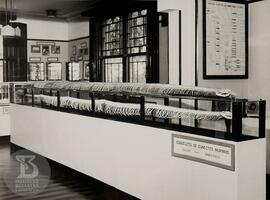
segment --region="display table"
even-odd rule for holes
[[[141,199],[148,200],[177,200],[181,199],[190,200],[266,200],[265,176],[266,172],[266,143],[265,138],[252,139],[235,142],[227,140],[201,136],[193,134],[163,129],[104,119],[20,105],[12,105],[11,118],[11,125],[12,129],[11,142],[94,178]]]

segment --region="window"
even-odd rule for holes
[[[123,69],[122,58],[107,58],[109,59],[105,59],[105,74],[106,74],[105,78],[106,82],[122,82],[123,78]]]
[[[136,53],[146,53],[147,41],[147,25],[146,27],[147,22],[146,13],[147,15],[147,10],[141,10],[143,11],[133,12],[128,15],[128,52],[129,54]]]
[[[104,21],[103,28],[103,56],[118,56],[122,54],[122,36],[123,22],[121,17],[113,17],[115,18],[110,18]]]
[[[123,46],[122,42],[123,42],[122,36],[123,22],[121,17],[117,16],[118,17],[110,18],[104,21],[103,28],[103,52],[104,60],[103,60],[105,71],[105,82],[122,82],[123,80],[123,67],[122,58],[123,50]]]
[[[91,71],[89,80],[93,82],[120,82],[159,83],[159,77],[159,15],[157,11],[157,1],[123,1],[120,6],[112,2],[110,4],[96,10],[96,14],[93,14],[94,17],[90,20],[90,44],[89,58]]]
[[[121,82],[125,81],[130,82],[134,82],[147,83],[147,9],[142,10],[128,13],[126,16],[118,16],[110,18],[104,20],[102,24],[102,40],[103,38],[102,47],[102,64],[104,68],[105,82]]]
[[[63,79],[61,77],[62,66],[62,63],[56,62],[54,63],[48,63],[47,66],[47,79],[50,80],[59,80]]]
[[[30,62],[29,65],[29,80],[32,81],[43,81],[45,78],[45,70],[44,63],[42,62]]]
[[[129,78],[130,82],[136,83],[137,82],[142,83],[146,83],[146,56],[144,55],[142,56],[132,56],[129,58],[130,76]]]

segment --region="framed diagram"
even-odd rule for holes
[[[31,53],[40,53],[41,52],[40,45],[31,45]]]
[[[204,0],[203,5],[203,49],[204,47],[203,56],[203,79],[244,79],[248,78],[248,6],[244,3],[233,3],[230,1]]]

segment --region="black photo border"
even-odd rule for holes
[[[206,0],[203,0],[203,79],[248,79],[249,72],[248,67],[249,69],[248,55],[249,51],[248,50],[249,44],[248,40],[249,34],[248,28],[249,30],[248,22],[249,24],[249,15],[248,2],[246,2],[242,0],[235,2],[237,1],[229,0],[211,0],[214,1],[218,1],[231,3],[240,4],[244,4],[245,6],[245,75],[207,75],[206,72],[207,55],[206,34],[207,29],[206,26]]]

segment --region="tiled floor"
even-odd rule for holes
[[[0,141],[0,200],[136,200],[136,198],[130,196],[116,189],[102,183],[96,180],[84,176],[84,178],[72,170],[60,168],[51,164],[52,172],[52,176],[49,184],[45,190],[39,194],[35,196],[31,197],[26,197],[18,196],[10,191],[4,182],[3,177],[3,172],[8,166],[10,158],[10,145],[8,142],[2,143]]]

